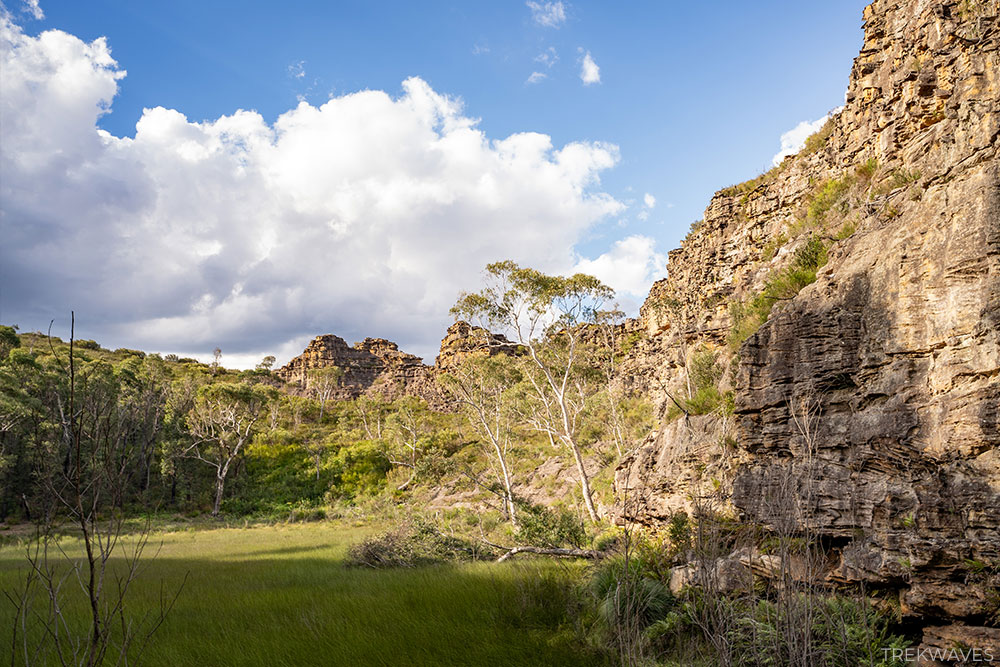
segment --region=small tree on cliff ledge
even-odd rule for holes
[[[549,276],[529,268],[522,268],[509,260],[488,265],[485,271],[486,287],[478,293],[463,293],[452,311],[455,316],[478,322],[517,340],[526,350],[526,376],[533,405],[529,420],[534,428],[547,434],[552,442],[564,445],[573,455],[580,478],[583,500],[591,520],[598,521],[578,436],[580,420],[588,390],[588,375],[593,369],[589,361],[595,344],[600,344],[600,337],[587,335],[587,327],[600,319],[603,306],[613,298],[614,291],[592,276],[577,274],[569,277]]]

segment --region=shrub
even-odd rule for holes
[[[617,557],[605,561],[595,568],[589,586],[591,593],[597,601],[599,615],[612,632],[633,625],[646,629],[654,620],[664,617],[677,603],[668,587],[660,581],[646,576],[641,559]]]
[[[722,369],[718,367],[717,360],[717,353],[704,347],[699,347],[694,353],[689,363],[689,370],[693,387],[697,391],[709,387],[714,387],[722,375]]]
[[[671,515],[668,525],[668,534],[671,544],[681,548],[686,548],[690,543],[692,536],[692,530],[693,526],[691,520],[686,512],[681,511]]]
[[[699,347],[694,353],[688,363],[692,394],[683,401],[685,410],[689,414],[700,415],[707,414],[724,409],[729,392],[724,393],[717,387],[723,373],[723,369],[718,363],[718,353],[704,347]]]
[[[556,548],[568,546],[581,548],[587,543],[587,536],[582,519],[564,508],[550,508],[514,498],[519,510],[518,517],[519,522],[518,537],[524,544],[530,545]]]
[[[858,177],[866,181],[870,180],[877,171],[878,167],[878,161],[874,158],[870,158],[864,163],[858,166],[856,170]]]
[[[893,171],[889,181],[892,189],[900,188],[915,182],[920,178],[921,174],[918,170],[910,171],[903,169],[898,169]]]
[[[853,235],[856,230],[854,222],[848,221],[836,232],[833,238],[836,241],[844,240]]]
[[[807,209],[806,224],[817,227],[822,225],[828,212],[836,206],[843,203],[844,197],[854,182],[854,178],[848,175],[838,179],[829,179],[818,187]],[[840,212],[847,213],[846,209]]]
[[[700,220],[693,221],[689,227],[689,231],[684,240],[687,241],[697,233],[703,225],[703,219],[698,219]]]
[[[983,0],[962,0],[958,6],[958,15],[963,22],[973,20],[982,17],[987,16],[988,3]]]
[[[766,320],[771,308],[772,302],[759,293],[747,301],[735,300],[730,303],[730,327],[727,342],[734,351],[748,338],[755,333]]]
[[[793,298],[801,289],[815,281],[817,270],[827,263],[827,248],[822,239],[813,235],[809,240],[798,248],[790,265],[772,276],[766,283],[763,291],[747,301],[735,301],[730,303],[730,317],[731,323],[728,341],[731,348],[735,350],[767,320],[775,302]]]
[[[769,240],[762,250],[762,261],[768,262],[775,257],[778,251],[788,240],[787,236],[783,233],[781,233]]]
[[[782,163],[763,173],[754,178],[722,189],[718,193],[723,196],[729,196],[742,195],[741,204],[745,204],[747,195],[762,185],[772,180],[783,171],[786,163]]]
[[[643,337],[641,332],[636,331],[631,333],[622,340],[620,347],[621,353],[627,355],[634,347],[640,343]]]
[[[911,171],[901,168],[892,171],[889,176],[876,188],[871,193],[871,197],[885,195],[893,191],[915,183],[921,178],[921,172],[916,170]]]
[[[386,478],[392,466],[383,448],[373,441],[360,441],[341,448],[333,458],[331,465],[333,473],[333,487],[342,497],[353,498],[362,495],[370,495],[376,493],[385,486]]]
[[[713,386],[700,389],[690,398],[684,401],[687,412],[693,415],[702,415],[714,412],[723,402],[723,395],[718,388]]]
[[[804,147],[800,153],[802,155],[808,155],[817,152],[826,146],[829,138],[832,134],[834,127],[834,119],[830,117],[817,132],[809,136],[805,142]]]
[[[353,546],[349,549],[346,561],[348,565],[378,569],[398,567],[411,567],[451,561],[472,560],[485,556],[492,557],[492,553],[484,552],[471,542],[452,536],[442,534],[433,525],[418,519],[377,536],[369,538]]]

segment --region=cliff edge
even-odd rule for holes
[[[627,326],[629,344],[620,380],[627,389],[653,397],[665,424],[625,458],[615,474],[621,519],[656,525],[711,494],[743,521],[771,528],[788,523],[828,544],[831,556],[823,576],[830,583],[860,583],[897,592],[904,616],[961,620],[976,625],[999,617],[998,582],[982,573],[1000,570],[1000,72],[998,2],[878,0],[864,10],[864,45],[853,66],[845,105],[801,153],[754,180],[718,192],[682,246],[669,254],[668,278],[654,285],[638,319]],[[706,409],[694,399],[697,371],[706,367],[720,404]]]

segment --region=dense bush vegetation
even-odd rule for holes
[[[724,517],[708,513],[691,520],[684,514],[675,514],[663,533],[645,533],[635,527],[622,539],[617,553],[593,568],[586,588],[602,643],[616,653],[621,665],[787,665],[853,667],[859,664],[900,667],[904,663],[887,660],[884,649],[908,647],[909,643],[896,629],[897,620],[883,601],[868,596],[835,594],[807,576],[781,574],[766,579],[719,556],[742,544],[745,553],[754,540]],[[787,535],[772,535],[770,539],[775,552],[803,554],[795,537]],[[683,586],[671,581],[679,569],[686,573]]]

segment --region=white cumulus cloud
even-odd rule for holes
[[[580,62],[581,66],[580,73],[580,77],[584,85],[589,85],[601,82],[600,72],[600,68],[593,59],[591,54],[588,50],[582,58]]]
[[[645,206],[650,209],[654,208],[656,204],[656,199],[653,195],[649,193],[645,193],[643,200]]]
[[[77,311],[78,334],[106,344],[206,356],[218,345],[227,361],[249,365],[267,353],[290,357],[313,335],[330,332],[352,340],[381,335],[424,357],[433,357],[459,290],[478,288],[484,264],[504,258],[551,272],[565,272],[581,261],[572,248],[598,222],[620,213],[625,206],[600,188],[600,174],[619,162],[618,147],[594,141],[554,146],[549,136],[528,131],[497,139],[486,136],[456,98],[437,92],[419,77],[405,80],[398,95],[372,89],[331,98],[319,107],[303,101],[269,124],[258,113],[244,110],[196,123],[177,110],[159,107],[144,110],[133,137],[115,137],[95,126],[101,115],[109,111],[123,75],[103,38],[88,43],[62,31],[48,31],[32,38],[4,18],[0,22],[0,225],[0,281],[3,285],[3,320],[30,330]],[[593,261],[595,270],[621,265],[613,284],[632,291],[640,286],[634,265],[613,261],[637,242],[632,240]]]
[[[526,81],[527,84],[533,84],[538,83],[542,81],[547,78],[547,74],[537,71],[533,71]]]
[[[843,107],[839,107],[822,117],[812,121],[802,121],[793,128],[782,134],[780,138],[780,150],[772,157],[772,165],[777,167],[787,156],[797,154],[804,146],[807,138],[821,129],[828,119],[840,112]]]
[[[39,0],[23,0],[22,4],[24,12],[32,16],[36,20],[42,20],[46,17],[40,5]]]
[[[562,1],[541,3],[528,0],[525,5],[531,10],[532,18],[535,23],[544,27],[549,27],[558,28],[564,23],[566,19],[565,7]]]
[[[655,240],[645,235],[632,235],[616,241],[611,249],[594,259],[580,259],[575,267],[576,271],[595,276],[615,290],[620,304],[627,313],[634,314],[647,295],[653,282],[666,276],[667,255],[657,251]]]

